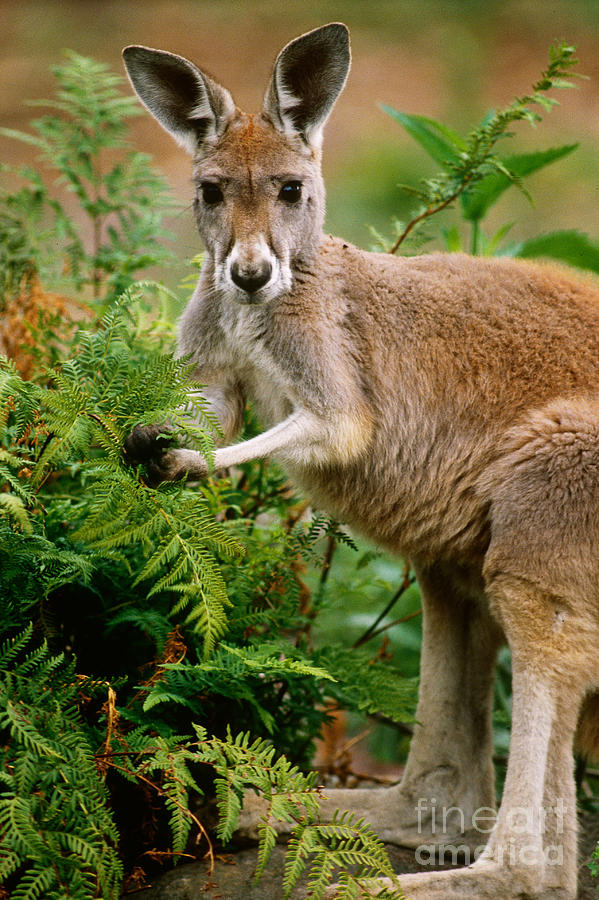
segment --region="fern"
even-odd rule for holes
[[[189,813],[189,805],[188,794],[190,790],[197,790],[197,785],[188,768],[188,763],[191,757],[190,753],[185,745],[174,748],[164,741],[157,738],[155,751],[150,761],[143,766],[144,775],[159,771],[163,774],[162,788],[166,806],[170,814],[169,820],[172,836],[172,849],[175,854],[180,854],[184,851],[192,823],[192,818]]]
[[[1,878],[12,877],[14,884],[11,897],[56,900],[66,895],[91,898],[97,890],[108,900],[118,898],[123,869],[116,853],[117,832],[107,805],[107,794],[97,775],[92,749],[89,745],[79,716],[73,709],[74,690],[72,667],[65,666],[62,655],[52,657],[44,646],[23,655],[30,644],[30,628],[2,647],[0,658],[0,728],[10,731],[11,740],[0,752],[3,771],[10,773],[0,791],[0,831],[4,861]]]
[[[164,590],[179,594],[180,598],[173,608],[173,615],[186,611],[185,621],[203,636],[206,655],[210,653],[227,628],[226,608],[230,605],[222,575],[211,554],[215,550],[228,556],[242,553],[241,545],[206,515],[201,496],[194,496],[180,485],[166,486],[159,491],[153,490],[137,480],[126,470],[94,466],[91,471],[96,476],[94,497],[89,506],[89,518],[76,534],[76,538],[85,540],[97,550],[107,550],[139,544],[145,551],[146,561],[133,582],[133,587],[148,579],[154,582],[148,590],[148,598]]]
[[[179,595],[172,614],[186,612],[186,621],[202,634],[208,654],[227,628],[226,607],[230,605],[222,576],[212,554],[217,551],[226,557],[242,553],[241,545],[208,515],[201,495],[185,491],[183,485],[168,486],[159,491],[149,489],[122,461],[122,442],[144,410],[146,421],[162,420],[187,398],[191,386],[186,365],[164,354],[152,353],[139,365],[137,345],[131,335],[131,310],[124,299],[105,315],[96,331],[82,329],[77,338],[75,355],[50,374],[53,389],[36,393],[38,425],[48,436],[32,470],[31,485],[38,488],[54,471],[75,463],[94,491],[80,512],[84,519],[74,538],[85,542],[91,551],[109,551],[141,544],[147,555],[132,586],[151,579],[148,597],[168,590]],[[23,501],[32,499],[31,488],[20,488],[18,477],[24,461],[7,450],[0,460],[6,459],[3,475],[15,492],[0,500],[0,513],[22,531],[33,532]],[[19,410],[20,418],[14,419],[17,435],[31,422],[33,403],[15,372],[7,368],[1,393]],[[62,552],[56,556],[63,565],[77,559]],[[20,409],[19,396],[25,396],[25,413]],[[204,439],[204,450],[210,451],[210,439]],[[46,565],[51,551],[48,545]]]
[[[396,886],[395,897],[402,898],[399,885],[382,843],[374,833],[370,825],[349,812],[337,813],[329,824],[309,823],[298,827],[287,852],[283,885],[285,898],[289,897],[300,875],[308,867],[308,886],[312,896],[320,900],[331,883],[339,877],[341,888],[336,896],[343,900],[358,896],[359,890],[374,886],[377,878],[386,877]]]
[[[51,112],[32,121],[30,133],[2,128],[0,134],[34,147],[48,166],[76,197],[84,219],[83,227],[78,226],[60,202],[50,194],[38,172],[24,166],[10,172],[13,183],[15,174],[25,182],[18,194],[5,196],[6,218],[0,224],[10,238],[12,252],[25,259],[19,271],[36,266],[55,284],[62,285],[66,281],[78,290],[89,284],[95,296],[115,297],[131,284],[135,272],[173,258],[162,242],[166,232],[160,227],[163,215],[172,205],[163,178],[153,170],[147,156],[126,149],[127,120],[141,112],[132,97],[121,94],[123,78],[109,71],[107,65],[68,51],[64,64],[53,68],[59,86],[56,100],[38,101],[36,105],[46,107]],[[121,155],[111,168],[105,168],[106,150]],[[93,235],[92,247],[88,249],[83,236],[87,231]],[[5,287],[13,290],[19,278],[15,273]]]
[[[285,898],[290,895],[300,876],[309,864],[308,880],[311,896],[322,897],[334,878],[339,877],[341,885],[341,898],[357,896],[356,890],[373,884],[374,880],[381,877],[389,878],[397,888],[393,896],[398,900],[403,896],[383,845],[368,825],[351,813],[336,813],[331,823],[322,824],[317,821],[320,796],[312,774],[303,775],[283,757],[275,758],[274,749],[267,742],[251,740],[249,734],[239,734],[234,740],[229,733],[226,741],[208,739],[205,730],[196,726],[198,737],[196,759],[211,763],[217,774],[217,800],[219,812],[219,836],[226,841],[232,835],[240,809],[244,792],[252,788],[259,791],[267,801],[267,808],[259,829],[259,845],[256,878],[264,871],[276,842],[276,832],[271,823],[278,820],[294,823],[293,835],[287,848],[283,886]]]
[[[3,132],[35,147],[78,199],[91,246],[35,170],[22,168],[17,192],[0,191],[0,302],[25,321],[29,361],[0,361],[0,641],[0,881],[14,898],[116,898],[123,889],[123,865],[144,864],[149,847],[177,857],[196,850],[198,834],[212,854],[211,839],[194,810],[196,796],[207,789],[206,769],[212,770],[219,814],[218,839],[229,841],[248,789],[266,797],[269,819],[260,826],[258,873],[266,868],[276,835],[271,821],[316,825],[320,795],[313,775],[304,773],[331,700],[390,714],[391,702],[374,676],[381,703],[359,692],[340,659],[320,657],[311,649],[310,631],[325,595],[312,597],[304,569],[328,570],[335,545],[354,543],[341,527],[323,515],[298,523],[303,508],[277,467],[251,462],[225,478],[213,477],[193,489],[184,483],[147,487],[143,472],[125,466],[122,443],[135,425],[169,422],[176,438],[211,458],[219,426],[207,412],[188,360],[174,359],[172,311],[181,301],[159,284],[132,281],[138,270],[163,258],[158,224],[164,210],[162,184],[144,157],[123,146],[131,101],[120,96],[120,82],[102,65],[72,54],[58,70],[59,96],[27,132]],[[132,789],[140,795],[140,828],[120,827]],[[109,148],[113,169],[100,164],[98,152]],[[46,292],[53,285],[67,293],[59,298]],[[68,322],[70,309],[78,309],[79,322]],[[81,291],[98,302],[85,307]],[[228,723],[244,733],[233,738]],[[246,431],[257,428],[249,413]],[[203,723],[194,740],[193,721]]]
[[[352,707],[364,713],[380,713],[394,722],[404,722],[412,720],[416,702],[418,686],[416,679],[407,679],[400,670],[388,661],[375,660],[365,649],[345,649],[330,645],[314,653],[314,661],[326,668],[335,681],[330,690],[341,708]]]

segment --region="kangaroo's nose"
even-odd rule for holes
[[[263,260],[259,264],[245,265],[240,265],[238,261],[234,261],[231,265],[230,270],[231,277],[234,283],[240,288],[250,294],[255,292],[266,285],[270,278],[272,273],[272,268],[270,262]]]

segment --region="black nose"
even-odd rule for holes
[[[272,267],[268,261],[264,261],[258,265],[250,265],[242,266],[236,261],[231,264],[230,272],[232,279],[237,286],[248,293],[254,293],[266,285],[270,278],[272,273]]]

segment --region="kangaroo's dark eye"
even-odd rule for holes
[[[302,191],[302,183],[298,181],[289,181],[282,186],[278,198],[289,204],[295,204],[300,200]]]
[[[202,198],[207,205],[214,205],[223,201],[223,194],[219,186],[212,182],[205,182],[201,184]]]

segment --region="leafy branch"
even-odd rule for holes
[[[547,68],[533,85],[530,93],[516,99],[502,110],[490,114],[465,140],[447,128],[422,117],[410,117],[387,106],[382,107],[389,115],[419,135],[446,170],[442,174],[425,180],[420,190],[403,186],[423,203],[420,211],[398,234],[388,252],[394,254],[413,231],[432,216],[450,206],[463,195],[488,176],[503,177],[526,192],[521,183],[521,176],[492,153],[499,139],[511,135],[508,129],[517,121],[525,120],[534,125],[542,116],[530,107],[539,105],[546,113],[557,103],[555,99],[544,95],[551,89],[572,87],[566,78],[577,63],[574,47],[562,42],[550,48],[550,61]]]

